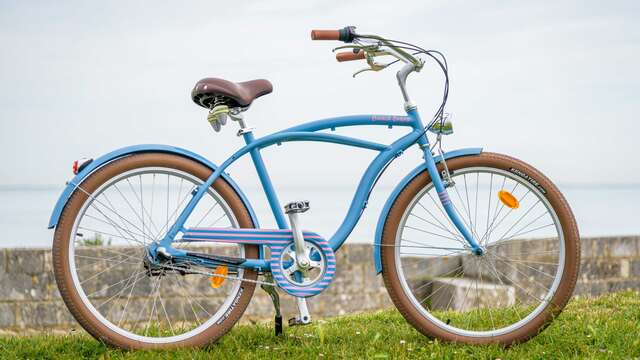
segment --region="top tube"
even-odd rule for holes
[[[349,115],[351,116],[346,116],[323,119],[301,124],[278,132],[278,133],[291,132],[299,132],[303,131],[312,132],[328,129],[333,129],[340,127],[370,125],[397,126],[414,127],[422,125],[417,124],[416,118],[411,116],[397,115]]]

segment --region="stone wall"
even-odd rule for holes
[[[52,272],[51,250],[39,249],[0,249],[0,332],[22,332],[26,330],[59,329],[79,328],[61,300]],[[354,244],[343,247],[337,254],[337,275],[332,285],[325,292],[309,301],[310,312],[315,318],[336,316],[359,311],[374,310],[392,306],[381,278],[375,274],[372,257],[373,249],[371,245]],[[582,240],[582,268],[575,294],[593,295],[630,288],[640,290],[640,235],[625,237],[587,238]],[[262,290],[258,289],[243,319],[245,322],[265,319],[273,316],[271,301]],[[295,315],[295,303],[289,296],[281,296],[284,319]]]

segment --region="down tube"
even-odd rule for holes
[[[419,137],[423,135],[424,131],[420,128],[413,131],[391,144],[389,148],[378,155],[370,164],[362,177],[345,218],[335,234],[330,238],[329,243],[332,249],[336,251],[340,248],[359,220],[363,212],[367,205],[368,195],[376,179],[386,164],[394,158],[400,156],[404,150],[415,143]]]

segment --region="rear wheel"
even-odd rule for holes
[[[545,327],[564,307],[572,295],[579,269],[579,234],[572,212],[558,189],[541,173],[529,165],[507,156],[489,153],[452,159],[447,164],[454,184],[447,189],[453,206],[469,230],[485,250],[484,255],[475,255],[444,212],[427,171],[415,176],[400,193],[392,206],[385,222],[381,248],[384,281],[394,303],[405,318],[423,334],[443,340],[470,343],[493,343],[510,344],[527,340]]]
[[[210,278],[211,270],[194,266],[186,273],[171,268],[149,271],[145,264],[146,246],[161,239],[185,206],[195,187],[204,182],[211,173],[210,169],[197,162],[175,155],[160,153],[145,153],[122,158],[109,163],[86,178],[73,193],[64,209],[56,229],[53,248],[54,272],[62,298],[77,321],[94,337],[111,345],[132,349],[189,346],[201,346],[216,340],[227,332],[244,312],[254,291],[257,273],[241,269],[231,275],[239,280],[226,280],[221,284],[213,284]],[[203,226],[253,228],[253,224],[248,211],[238,195],[228,183],[219,178],[198,204],[184,227]],[[177,248],[228,256],[258,258],[258,248],[254,245],[223,245],[212,243],[196,246],[189,243],[181,243],[178,239],[173,245]]]

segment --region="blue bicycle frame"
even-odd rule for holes
[[[368,196],[376,181],[386,165],[396,157],[400,156],[406,149],[415,144],[419,145],[423,152],[426,168],[438,193],[443,207],[455,226],[475,253],[482,253],[482,249],[466,227],[453,207],[437,168],[422,121],[416,109],[407,110],[407,116],[387,115],[358,115],[324,119],[300,125],[257,139],[249,132],[243,134],[246,145],[221,164],[204,183],[198,186],[192,197],[164,238],[157,244],[152,245],[150,250],[153,255],[159,246],[176,258],[190,257],[185,251],[172,248],[171,245],[179,232],[185,232],[184,224],[200,200],[216,180],[223,174],[226,169],[242,156],[250,154],[277,224],[280,229],[288,229],[288,225],[277,196],[259,150],[275,144],[294,141],[307,141],[328,142],[378,151],[379,153],[369,165],[361,179],[344,220],[336,232],[329,240],[330,247],[335,251],[340,248],[354,228],[367,204]],[[411,132],[401,137],[391,144],[387,145],[329,133],[318,133],[318,131],[329,129],[334,130],[339,127],[358,126],[363,125],[400,126],[412,128]],[[269,271],[270,267],[268,260],[262,259],[247,259],[241,266],[259,271]],[[218,263],[212,262],[210,266],[215,267]]]

